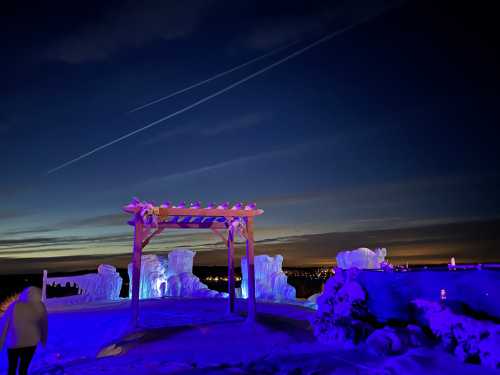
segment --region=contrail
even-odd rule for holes
[[[267,66],[242,79],[195,102],[183,108],[135,130],[105,144],[95,148],[88,152],[56,167],[48,171],[47,174],[50,174],[72,164],[108,147],[132,136],[174,117],[190,110],[250,80],[278,66],[287,61],[300,55],[318,45],[326,42],[341,34],[346,32],[377,17],[393,7],[387,7],[380,12],[369,16],[355,23],[327,35],[306,46]]]
[[[135,108],[126,113],[132,113],[148,107],[155,104],[176,96],[190,90],[210,82],[224,76],[241,69],[256,62],[278,53],[300,42],[298,40],[291,43],[273,50],[263,55],[259,56],[244,63],[234,67],[230,69],[217,74],[209,78],[174,92],[166,96],[157,99]]]

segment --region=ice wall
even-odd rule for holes
[[[98,273],[72,276],[47,278],[47,284],[52,286],[59,285],[64,287],[68,284],[72,286],[75,285],[79,288],[79,294],[75,296],[56,298],[51,298],[46,301],[50,304],[54,304],[67,302],[70,303],[76,303],[107,300],[115,300],[119,299],[122,283],[122,279],[114,266],[102,264],[98,268]]]
[[[161,297],[165,295],[167,284],[167,260],[163,257],[151,254],[142,255],[141,260],[141,272],[140,281],[139,298],[142,299]],[[130,283],[129,284],[129,296],[131,299],[132,291],[132,262],[128,266],[128,271]]]
[[[380,269],[382,264],[385,260],[385,256],[387,255],[387,250],[384,248],[378,248],[373,251],[367,248],[360,248],[350,251],[342,251],[337,254],[336,259],[338,267],[342,269],[356,268],[361,269]]]
[[[255,267],[255,286],[256,298],[274,300],[293,300],[296,296],[296,292],[295,288],[287,283],[287,277],[282,270],[283,256],[279,255],[273,257],[266,255],[260,255],[254,257]],[[241,261],[242,273],[241,295],[244,299],[248,297],[248,283],[247,258],[243,257]]]

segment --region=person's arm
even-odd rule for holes
[[[48,314],[45,306],[42,302],[43,309],[42,318],[41,316],[40,323],[40,330],[41,336],[40,334],[42,346],[45,347],[47,342],[48,336]]]
[[[12,303],[8,308],[0,321],[0,349],[1,351],[5,342],[10,323],[12,313],[15,303]]]

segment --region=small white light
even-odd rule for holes
[[[441,289],[440,292],[440,299],[443,301],[447,299],[446,289],[445,291],[445,289]]]

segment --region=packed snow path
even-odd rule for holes
[[[259,318],[255,325],[247,325],[244,318],[245,301],[237,300],[237,314],[230,316],[226,313],[227,305],[224,299],[169,299],[141,300],[141,330],[133,335],[126,332],[130,316],[129,301],[98,303],[76,306],[54,307],[49,310],[50,333],[47,349],[37,351],[30,373],[36,375],[46,374],[61,375],[117,374],[121,375],[156,374],[304,374],[308,373],[329,374],[414,374],[418,373],[435,374],[445,373],[464,374],[493,374],[497,372],[473,365],[464,365],[452,356],[436,350],[424,349],[411,351],[401,356],[385,358],[371,355],[362,347],[357,350],[339,350],[317,343],[308,324],[315,312],[301,306],[271,303],[258,303]],[[5,353],[1,353],[0,373],[6,368]],[[108,357],[96,358],[99,352]]]

